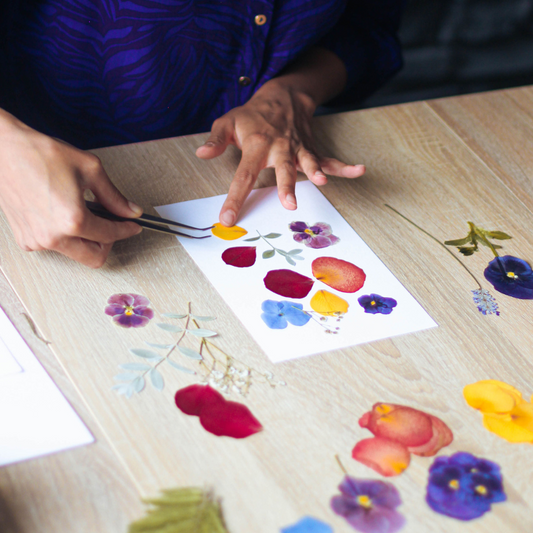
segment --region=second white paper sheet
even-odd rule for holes
[[[249,233],[236,241],[223,240],[216,237],[200,240],[177,237],[183,246],[266,354],[274,363],[431,328],[437,325],[418,303],[311,182],[297,182],[296,189],[299,208],[295,211],[284,210],[279,201],[276,187],[254,190],[249,197],[237,224]],[[263,280],[270,270],[288,269],[313,279],[311,263],[319,257],[334,257],[354,264],[365,272],[367,278],[362,288],[354,293],[339,292],[317,280],[309,294],[303,299],[290,298],[277,295],[266,288]],[[226,195],[162,206],[155,208],[161,216],[199,227],[209,226],[216,222]],[[296,302],[303,305],[303,309],[313,317],[302,327],[288,323],[286,329],[270,329],[261,317],[264,300]],[[333,235],[341,239],[336,244],[316,250],[295,241],[289,226],[294,221],[302,221],[311,226],[319,222],[330,224]],[[310,300],[318,290],[325,290],[347,301],[350,307],[339,322],[336,317],[323,318],[310,307]],[[221,256],[226,249],[239,246],[256,246],[257,259],[251,268],[239,268],[225,264]],[[267,259],[262,258],[263,252],[272,248],[263,238],[253,242],[244,241],[256,236],[260,234],[278,233],[282,236],[268,241],[275,247],[285,251],[302,248],[301,256],[305,258],[292,266],[278,253]],[[361,296],[375,294],[396,300],[397,304],[390,314],[368,314],[358,300]]]

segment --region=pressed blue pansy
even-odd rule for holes
[[[319,249],[328,247],[339,242],[339,238],[332,234],[332,230],[329,224],[322,222],[318,222],[311,226],[304,222],[300,221],[296,221],[289,224],[290,230],[294,232],[293,238],[296,242],[303,243],[310,248]]]
[[[307,517],[303,518],[295,524],[281,529],[281,533],[333,533],[333,529],[327,524],[323,522],[312,517]]]
[[[441,456],[436,459],[429,470],[429,477],[426,498],[428,505],[435,511],[450,517],[465,521],[478,518],[491,509],[491,504],[507,500],[504,492],[500,468],[497,464],[465,452],[459,452],[449,457]]]
[[[390,314],[397,305],[397,301],[392,298],[383,297],[377,294],[373,294],[361,296],[358,300],[359,304],[365,309],[365,313],[376,314]]]
[[[484,276],[494,287],[498,291],[509,296],[520,299],[533,299],[533,271],[530,265],[525,261],[513,256],[508,255],[501,257],[497,257],[490,262],[484,272]]]
[[[283,301],[265,300],[262,304],[261,308],[263,312],[260,317],[270,329],[285,329],[289,323],[295,326],[303,326],[310,320],[311,316],[307,313],[303,311],[303,305],[299,303],[288,301]]]

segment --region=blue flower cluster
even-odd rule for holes
[[[303,326],[310,320],[311,315],[303,311],[303,305],[299,303],[288,301],[281,301],[265,300],[262,304],[261,308],[263,312],[260,317],[270,329],[285,329],[289,323],[296,326]]]
[[[429,470],[429,477],[426,498],[428,505],[435,511],[450,517],[465,521],[480,517],[490,509],[492,503],[503,502],[506,498],[503,487],[502,476],[498,465],[490,461],[476,457],[470,453],[458,452],[451,456],[443,456],[436,458]]]

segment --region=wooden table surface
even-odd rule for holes
[[[272,365],[174,237],[147,232],[116,245],[106,266],[93,271],[53,253],[25,253],[18,249],[4,218],[0,219],[0,304],[96,437],[96,444],[0,469],[0,529],[1,533],[126,532],[127,524],[144,513],[140,498],[155,495],[160,489],[179,486],[210,486],[221,499],[230,533],[272,533],[308,514],[331,523],[337,533],[351,531],[343,519],[333,514],[328,504],[342,478],[335,453],[355,478],[378,478],[376,473],[350,458],[354,443],[371,435],[356,422],[377,401],[406,404],[442,418],[454,430],[454,443],[439,454],[467,451],[501,464],[508,499],[478,520],[462,523],[432,512],[424,501],[428,468],[434,459],[414,456],[409,469],[391,480],[401,493],[408,532],[533,532],[533,446],[526,444],[511,444],[482,428],[481,415],[466,405],[461,392],[466,384],[493,377],[516,386],[527,399],[533,392],[532,303],[495,293],[502,316],[483,316],[473,304],[470,290],[477,288],[467,273],[440,247],[383,206],[389,203],[443,241],[467,234],[466,220],[513,235],[513,240],[503,242],[505,252],[533,261],[533,88],[524,88],[326,116],[315,119],[315,133],[322,153],[369,167],[366,176],[356,181],[333,179],[321,191],[438,323],[439,328],[280,364]],[[243,441],[216,437],[202,430],[196,418],[182,415],[173,404],[175,390],[195,382],[194,376],[166,372],[163,392],[149,388],[128,400],[110,390],[119,364],[135,359],[127,350],[153,338],[171,340],[154,327],[127,331],[115,327],[103,311],[108,296],[122,291],[149,296],[159,322],[164,311],[183,311],[191,300],[194,313],[216,315],[217,345],[256,369],[272,372],[288,386],[271,389],[258,383],[244,400],[266,429],[261,433]],[[153,206],[226,193],[240,157],[233,148],[216,161],[199,161],[193,153],[207,136],[196,135],[95,151],[119,189],[151,213]],[[482,274],[491,253],[486,250],[464,260],[488,289]],[[261,173],[257,187],[274,185],[274,174],[268,170]],[[30,316],[49,346],[34,335],[22,312]]]

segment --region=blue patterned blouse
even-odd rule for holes
[[[83,149],[155,139],[210,130],[213,121],[232,108],[244,104],[260,86],[276,75],[308,47],[317,44],[333,51],[346,63],[349,75],[348,87],[337,102],[352,102],[364,98],[400,68],[401,58],[396,33],[404,0],[8,0],[0,10],[3,25],[0,29],[0,66],[3,80],[0,84],[0,105],[28,124],[48,134],[64,139]]]

